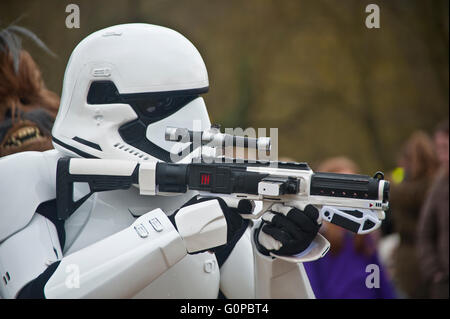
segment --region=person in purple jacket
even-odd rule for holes
[[[313,291],[317,299],[371,299],[378,298],[391,299],[396,297],[394,289],[379,259],[373,235],[356,235],[332,224],[322,225],[321,233],[331,242],[331,248],[327,255],[317,261],[304,263]],[[358,168],[354,162],[344,157],[330,158],[318,167],[317,171],[354,174],[358,173]]]

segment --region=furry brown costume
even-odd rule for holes
[[[3,156],[24,151],[44,151],[52,148],[51,139],[51,130],[59,104],[59,97],[53,92],[46,88],[39,69],[30,54],[22,49],[19,34],[28,36],[44,49],[48,50],[42,42],[32,33],[26,29],[16,26],[10,26],[0,31],[0,156]]]

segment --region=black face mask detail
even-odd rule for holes
[[[119,129],[119,133],[125,142],[157,158],[166,162],[172,162],[170,158],[171,153],[151,142],[145,137],[148,125],[165,118],[176,112],[195,99],[199,97],[199,95],[208,91],[208,87],[195,89],[159,92],[120,94],[112,81],[96,81],[91,84],[88,94],[87,99],[88,104],[109,104],[118,103],[129,104],[138,115],[138,119],[134,120],[123,125]],[[192,142],[189,152],[180,152],[187,154],[193,151]]]

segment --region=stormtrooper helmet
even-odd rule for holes
[[[174,154],[193,154],[195,150],[184,151],[191,145],[165,140],[165,128],[170,127],[181,127],[193,130],[206,130],[211,125],[205,104],[201,94],[207,92],[209,85],[207,71],[201,55],[189,40],[179,33],[168,28],[146,24],[124,24],[107,28],[93,33],[80,42],[71,55],[65,72],[60,106],[52,132],[53,146],[65,155],[92,158],[102,158],[125,159],[139,161],[158,161],[173,162]]]

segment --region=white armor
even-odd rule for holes
[[[181,208],[175,217],[176,229],[168,217],[192,197],[194,192],[173,196],[152,195],[152,185],[141,183],[140,187],[94,193],[64,223],[65,241],[62,246],[60,234],[50,217],[39,211],[43,204],[56,198],[56,168],[60,157],[95,157],[107,159],[130,159],[141,163],[143,168],[152,166],[157,161],[162,160],[186,146],[164,140],[164,127],[169,126],[203,129],[211,127],[204,101],[198,94],[205,92],[208,86],[207,72],[201,56],[192,44],[177,32],[157,26],[142,24],[130,24],[111,27],[94,33],[82,41],[74,50],[66,70],[60,109],[52,132],[55,149],[44,152],[27,152],[11,155],[0,159],[0,286],[0,298],[15,298],[24,286],[47,270],[51,270],[43,284],[43,296],[47,298],[217,298],[219,290],[228,298],[314,298],[303,264],[265,256],[258,252],[253,242],[252,227],[247,229],[220,270],[215,255],[206,250],[226,243],[227,224],[217,201],[209,201]],[[183,106],[169,103],[168,112],[156,115],[156,121],[152,121],[152,108],[138,103],[132,106],[124,102],[161,92],[183,92],[191,96]],[[83,182],[75,185],[73,199],[81,198],[89,192]],[[110,167],[87,168],[73,167],[87,174],[106,173]],[[115,175],[130,175],[130,167],[123,166],[110,172]],[[133,138],[130,134],[144,125],[145,136]],[[91,90],[93,82],[102,82],[96,93]],[[115,86],[111,101],[102,102]],[[183,162],[196,155],[194,150]],[[56,269],[47,268],[52,264],[57,265]]]

